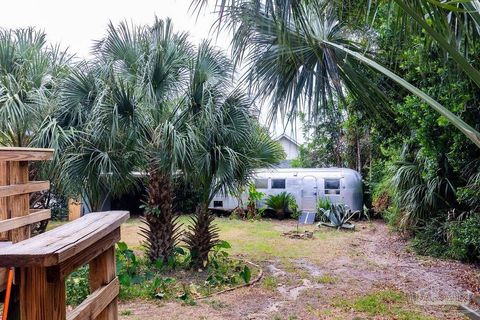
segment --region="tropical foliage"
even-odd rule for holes
[[[291,193],[286,192],[282,192],[275,195],[271,195],[265,199],[265,204],[269,209],[274,210],[276,218],[281,219],[285,218],[288,212],[289,213],[297,212],[298,208],[295,198]]]
[[[249,68],[244,80],[260,97],[272,101],[271,117],[280,116],[289,119],[297,117],[303,120],[308,143],[302,151],[298,164],[308,166],[347,166],[361,171],[366,180],[366,203],[373,196],[374,207],[381,208],[388,220],[402,230],[420,236],[424,228],[438,218],[445,223],[457,218],[465,219],[478,211],[479,131],[480,126],[478,45],[480,6],[477,0],[452,2],[400,0],[388,1],[317,1],[277,2],[258,0],[217,1],[220,23],[234,31],[233,51],[237,64]],[[200,8],[206,1],[194,1]]]

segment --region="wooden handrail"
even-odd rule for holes
[[[53,157],[54,149],[32,148],[8,147],[0,147],[0,161],[34,161],[51,160]]]
[[[90,265],[90,281],[91,295],[79,306],[68,314],[68,319],[101,319],[112,320],[118,318],[117,301],[119,286],[116,276],[115,253],[115,243],[120,240],[120,225],[129,218],[129,213],[125,211],[110,211],[87,214],[83,217],[37,236],[8,246],[0,247],[0,267],[17,267],[20,273],[20,303],[21,319],[36,320],[63,320],[67,319],[65,299],[65,277],[79,267],[86,264]]]
[[[119,282],[116,276],[115,245],[120,239],[120,224],[129,218],[129,213],[124,211],[112,211],[89,214],[77,220],[31,238],[31,225],[50,218],[51,213],[50,209],[29,209],[30,193],[48,190],[50,186],[49,181],[29,182],[29,161],[52,160],[54,149],[0,147],[0,290],[4,289],[6,282],[6,268],[15,267],[17,289],[13,298],[15,311],[20,313],[20,320],[67,320],[65,286],[65,278],[76,269],[89,263],[90,296],[79,306],[68,314],[68,319],[90,319],[113,320],[118,318],[117,301],[119,290]]]
[[[0,186],[0,197],[6,197],[10,196],[23,194],[37,192],[51,189],[50,188],[50,181],[32,181],[27,183],[21,184],[15,184],[4,186]]]
[[[45,220],[50,219],[51,215],[51,209],[30,209],[30,214],[23,216],[18,217],[5,220],[0,220],[0,232],[4,232],[12,230],[26,226]]]
[[[75,255],[77,255],[120,227],[121,224],[128,219],[129,215],[128,211],[108,211],[88,214],[74,221],[61,226],[32,238],[19,242],[14,245],[0,250],[0,267],[14,267],[37,266],[45,267],[50,266],[59,265]],[[84,260],[83,264],[89,262]]]

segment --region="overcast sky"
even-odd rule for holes
[[[171,17],[175,30],[189,32],[191,41],[197,43],[206,38],[210,39],[218,46],[226,50],[230,47],[230,36],[226,33],[218,35],[210,29],[216,18],[213,6],[205,9],[198,17],[189,8],[192,0],[137,0],[133,1],[117,0],[85,0],[79,1],[57,0],[17,0],[2,3],[2,8],[0,12],[0,26],[4,28],[14,28],[32,26],[45,31],[48,37],[48,41],[52,43],[60,43],[64,49],[68,46],[70,53],[76,53],[79,57],[88,58],[93,41],[102,38],[105,34],[107,24],[111,21],[115,24],[124,20],[138,24],[153,24],[155,15],[160,18]],[[300,131],[296,134],[286,131],[290,135],[294,135],[296,139],[303,141]],[[274,134],[282,133],[281,125],[277,124]],[[262,118],[265,118],[266,108],[262,108]]]

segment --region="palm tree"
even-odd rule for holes
[[[147,228],[142,228],[142,233],[145,237],[148,254],[151,261],[167,261],[179,240],[177,217],[172,208],[173,195],[172,177],[181,167],[190,161],[191,129],[179,117],[178,100],[183,86],[190,47],[185,34],[175,33],[170,20],[156,20],[153,26],[141,27],[121,23],[117,26],[109,25],[106,37],[96,43],[94,49],[95,58],[93,64],[72,75],[64,87],[63,94],[72,103],[73,117],[64,117],[69,121],[81,123],[86,130],[80,135],[65,164],[72,181],[82,181],[81,185],[95,209],[100,208],[106,193],[119,195],[138,185],[138,181],[132,176],[134,170],[146,173],[148,197],[144,219]]]
[[[308,114],[314,117],[320,115],[331,104],[342,99],[345,89],[371,113],[382,114],[388,102],[375,85],[358,71],[364,65],[389,78],[421,99],[446,118],[480,148],[480,133],[435,100],[394,73],[379,64],[369,57],[368,53],[363,53],[362,48],[346,36],[335,16],[335,11],[338,7],[326,1],[317,0],[309,1],[292,1],[276,2],[268,0],[224,0],[216,2],[219,6],[220,21],[226,19],[230,27],[234,29],[233,51],[238,63],[243,59],[250,68],[246,78],[255,91],[261,95],[271,97],[273,101],[272,114],[295,115],[301,105],[306,105]],[[473,34],[478,34],[480,18],[480,6],[476,0],[468,2],[460,2],[458,6],[430,1],[395,0],[396,4],[412,19],[416,21],[451,56],[473,81],[480,85],[480,74],[452,44],[451,39],[443,36],[441,31],[445,29],[445,21],[452,20],[446,18],[448,12],[460,13],[468,23],[462,24],[463,30],[474,27]],[[426,17],[434,19],[434,26],[439,21],[440,30],[429,25]],[[192,4],[200,7],[209,1],[205,0],[196,0]],[[338,0],[335,4],[346,5],[352,2],[348,0]]]
[[[58,46],[51,46],[47,45],[45,33],[31,28],[9,30],[5,29],[0,30],[0,120],[0,145],[26,147],[55,148],[53,161],[31,164],[29,172],[30,179],[37,180],[51,180],[52,188],[47,191],[36,193],[30,200],[30,205],[35,208],[51,208],[52,198],[58,202],[62,194],[62,179],[58,168],[61,156],[71,142],[72,132],[64,130],[54,119],[55,115],[58,110],[58,96],[60,84],[70,71],[72,62],[72,56]],[[49,220],[45,220],[37,225],[35,232],[41,232],[45,230]]]
[[[0,30],[0,118],[4,121],[0,121],[0,144],[14,146],[37,146],[41,139],[37,136],[42,130],[43,120],[50,115],[55,108],[55,97],[60,79],[66,75],[69,69],[69,63],[71,58],[66,51],[61,51],[58,46],[47,46],[45,33],[38,31],[33,28],[26,29]],[[39,146],[47,147],[48,144]]]
[[[218,229],[212,223],[215,217],[208,211],[208,206],[215,194],[244,185],[246,180],[252,175],[254,168],[269,166],[275,163],[281,159],[283,151],[259,126],[251,115],[251,102],[246,95],[238,90],[232,90],[232,72],[231,64],[222,52],[215,49],[207,42],[202,42],[199,47],[190,71],[190,82],[187,101],[186,114],[189,123],[196,128],[198,143],[194,150],[192,167],[191,180],[197,190],[201,191],[199,203],[185,239],[191,254],[192,267],[202,268],[208,261],[208,254],[218,239]]]

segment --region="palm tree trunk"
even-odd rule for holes
[[[212,224],[214,217],[208,210],[208,203],[200,203],[196,209],[196,214],[194,218],[192,218],[192,225],[189,227],[190,231],[187,235],[185,241],[190,251],[191,259],[191,267],[196,268],[204,268],[208,263],[208,255],[211,250],[218,242],[218,228]]]
[[[160,172],[152,165],[149,172],[148,191],[148,200],[147,207],[145,211],[144,222],[148,228],[142,228],[142,235],[146,238],[148,254],[150,261],[154,262],[160,259],[164,262],[167,262],[169,257],[173,255],[175,246],[177,245],[179,235],[178,234],[177,216],[173,210],[173,187],[170,175]]]

